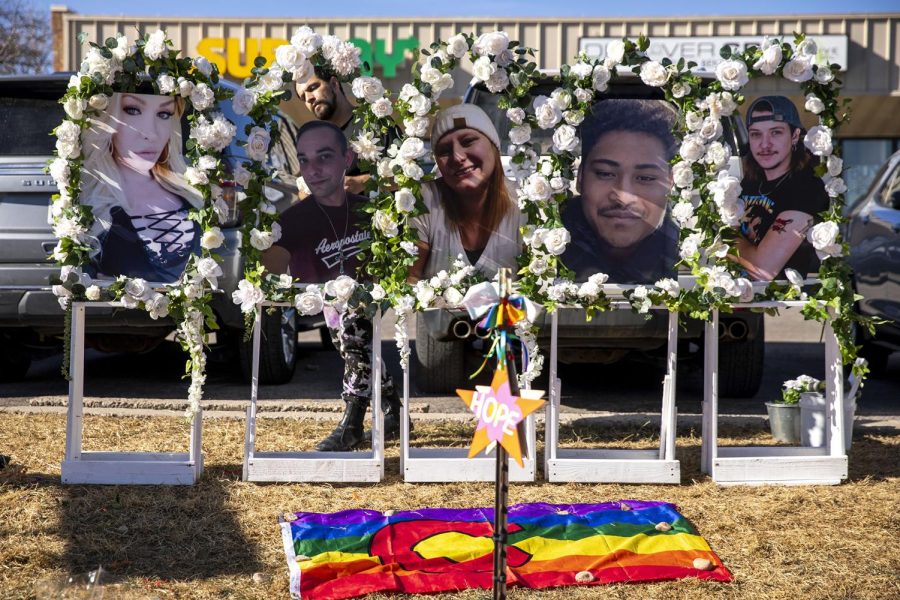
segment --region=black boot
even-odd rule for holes
[[[350,451],[359,446],[363,441],[363,425],[367,409],[367,402],[354,398],[345,400],[345,410],[341,420],[331,434],[316,445],[316,450],[321,452],[334,451]]]
[[[382,407],[384,414],[384,440],[394,440],[399,439],[402,415],[402,403],[397,393],[396,392],[384,398],[382,402]],[[366,431],[364,440],[367,445],[371,445],[371,431]],[[413,431],[413,425],[411,421],[409,423],[409,431]]]

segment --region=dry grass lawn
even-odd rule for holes
[[[13,457],[13,465],[0,473],[0,598],[95,597],[71,587],[62,594],[61,582],[102,566],[108,583],[102,598],[287,598],[288,577],[276,515],[289,509],[326,512],[360,507],[382,510],[434,506],[461,507],[490,505],[493,501],[493,484],[406,484],[400,481],[397,444],[388,446],[387,480],[377,485],[250,484],[240,481],[244,421],[223,419],[204,422],[205,475],[194,487],[62,486],[58,477],[65,439],[65,416],[0,414],[0,451]],[[736,581],[726,584],[695,580],[542,590],[511,590],[510,598],[632,598],[637,599],[752,598],[900,598],[900,434],[857,433],[850,460],[850,482],[837,487],[717,487],[699,472],[700,439],[698,431],[680,430],[678,440],[683,485],[671,486],[560,484],[513,484],[510,502],[597,502],[628,498],[674,502],[695,525],[733,573]],[[87,417],[85,427],[85,450],[184,450],[188,437],[184,420]],[[257,448],[269,450],[308,449],[331,428],[329,423],[289,420],[261,420]],[[613,430],[578,426],[565,432],[574,444],[630,447],[654,444],[653,435],[640,427]],[[421,423],[415,428],[419,443],[467,446],[472,428],[460,423]],[[722,427],[721,442],[725,444],[771,443],[767,431]],[[491,597],[488,591],[471,591],[441,596],[466,599]]]

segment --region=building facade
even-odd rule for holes
[[[57,5],[52,10],[55,70],[76,70],[86,49],[77,42],[81,32],[97,43],[121,31],[130,37],[162,27],[187,56],[205,55],[226,77],[239,81],[248,76],[256,56],[272,57],[276,47],[287,42],[296,28],[305,24],[324,34],[333,34],[359,45],[363,57],[389,90],[399,90],[409,79],[412,51],[460,32],[482,33],[502,29],[522,45],[537,49],[536,60],[542,69],[555,69],[566,63],[571,64],[579,53],[602,54],[607,40],[645,35],[651,39],[650,56],[690,59],[712,69],[724,44],[758,43],[767,35],[790,40],[797,31],[817,39],[821,52],[826,52],[830,60],[842,65],[843,96],[851,100],[852,119],[839,129],[851,198],[862,192],[878,166],[900,146],[900,13],[815,15],[777,15],[730,17],[615,18],[556,19],[548,18],[406,18],[338,18],[334,19],[272,18],[176,18],[81,15]],[[748,98],[773,93],[790,96],[802,107],[802,95],[797,85],[774,78],[754,79],[744,91]],[[285,108],[300,121],[309,118],[296,99]],[[462,95],[470,75],[455,76],[456,88],[445,95]]]

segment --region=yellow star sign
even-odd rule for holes
[[[473,457],[493,444],[499,442],[516,461],[520,467],[524,466],[522,459],[524,448],[523,440],[519,436],[520,423],[530,414],[544,406],[543,391],[535,390],[522,390],[519,397],[511,394],[508,371],[504,369],[496,369],[491,386],[476,386],[476,391],[457,389],[456,392],[479,420],[470,449],[469,458]]]

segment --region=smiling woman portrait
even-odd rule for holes
[[[410,271],[410,282],[429,277],[442,270],[448,270],[458,255],[462,254],[465,261],[488,278],[492,278],[501,267],[515,268],[522,249],[521,227],[526,219],[516,206],[512,184],[506,179],[500,157],[498,133],[487,114],[474,104],[460,104],[437,112],[432,130],[432,148],[441,178],[423,185],[423,198],[429,212],[409,220],[418,233],[418,256]]]
[[[817,214],[828,209],[829,199],[821,179],[813,173],[810,154],[803,142],[804,132],[796,106],[785,96],[765,96],[755,100],[748,109],[746,119],[751,153],[743,159],[744,177],[741,183],[743,210],[736,246],[738,255],[730,257],[741,265],[751,279],[765,281],[785,278],[784,269],[790,268],[805,276],[818,270],[819,262],[814,249],[806,238],[807,233],[817,221]]]
[[[612,284],[652,283],[662,277],[674,277],[678,235],[677,227],[667,214],[668,196],[672,183],[669,162],[677,149],[672,131],[676,118],[676,110],[663,100],[609,99],[598,103],[580,126],[582,157],[576,184],[579,195],[566,202],[562,219],[572,238],[562,257],[563,264],[574,272],[576,281],[586,281],[591,274],[605,273]]]
[[[188,209],[202,206],[203,198],[185,179],[186,164],[182,152],[181,118],[185,109],[182,98],[148,94],[114,93],[111,98],[109,107],[101,118],[92,120],[90,128],[82,134],[84,158],[81,202],[91,207],[95,219],[91,233],[97,240],[92,266],[96,276],[119,276],[138,277],[154,282],[172,283],[181,275],[191,254],[199,253],[199,225],[188,218]]]

